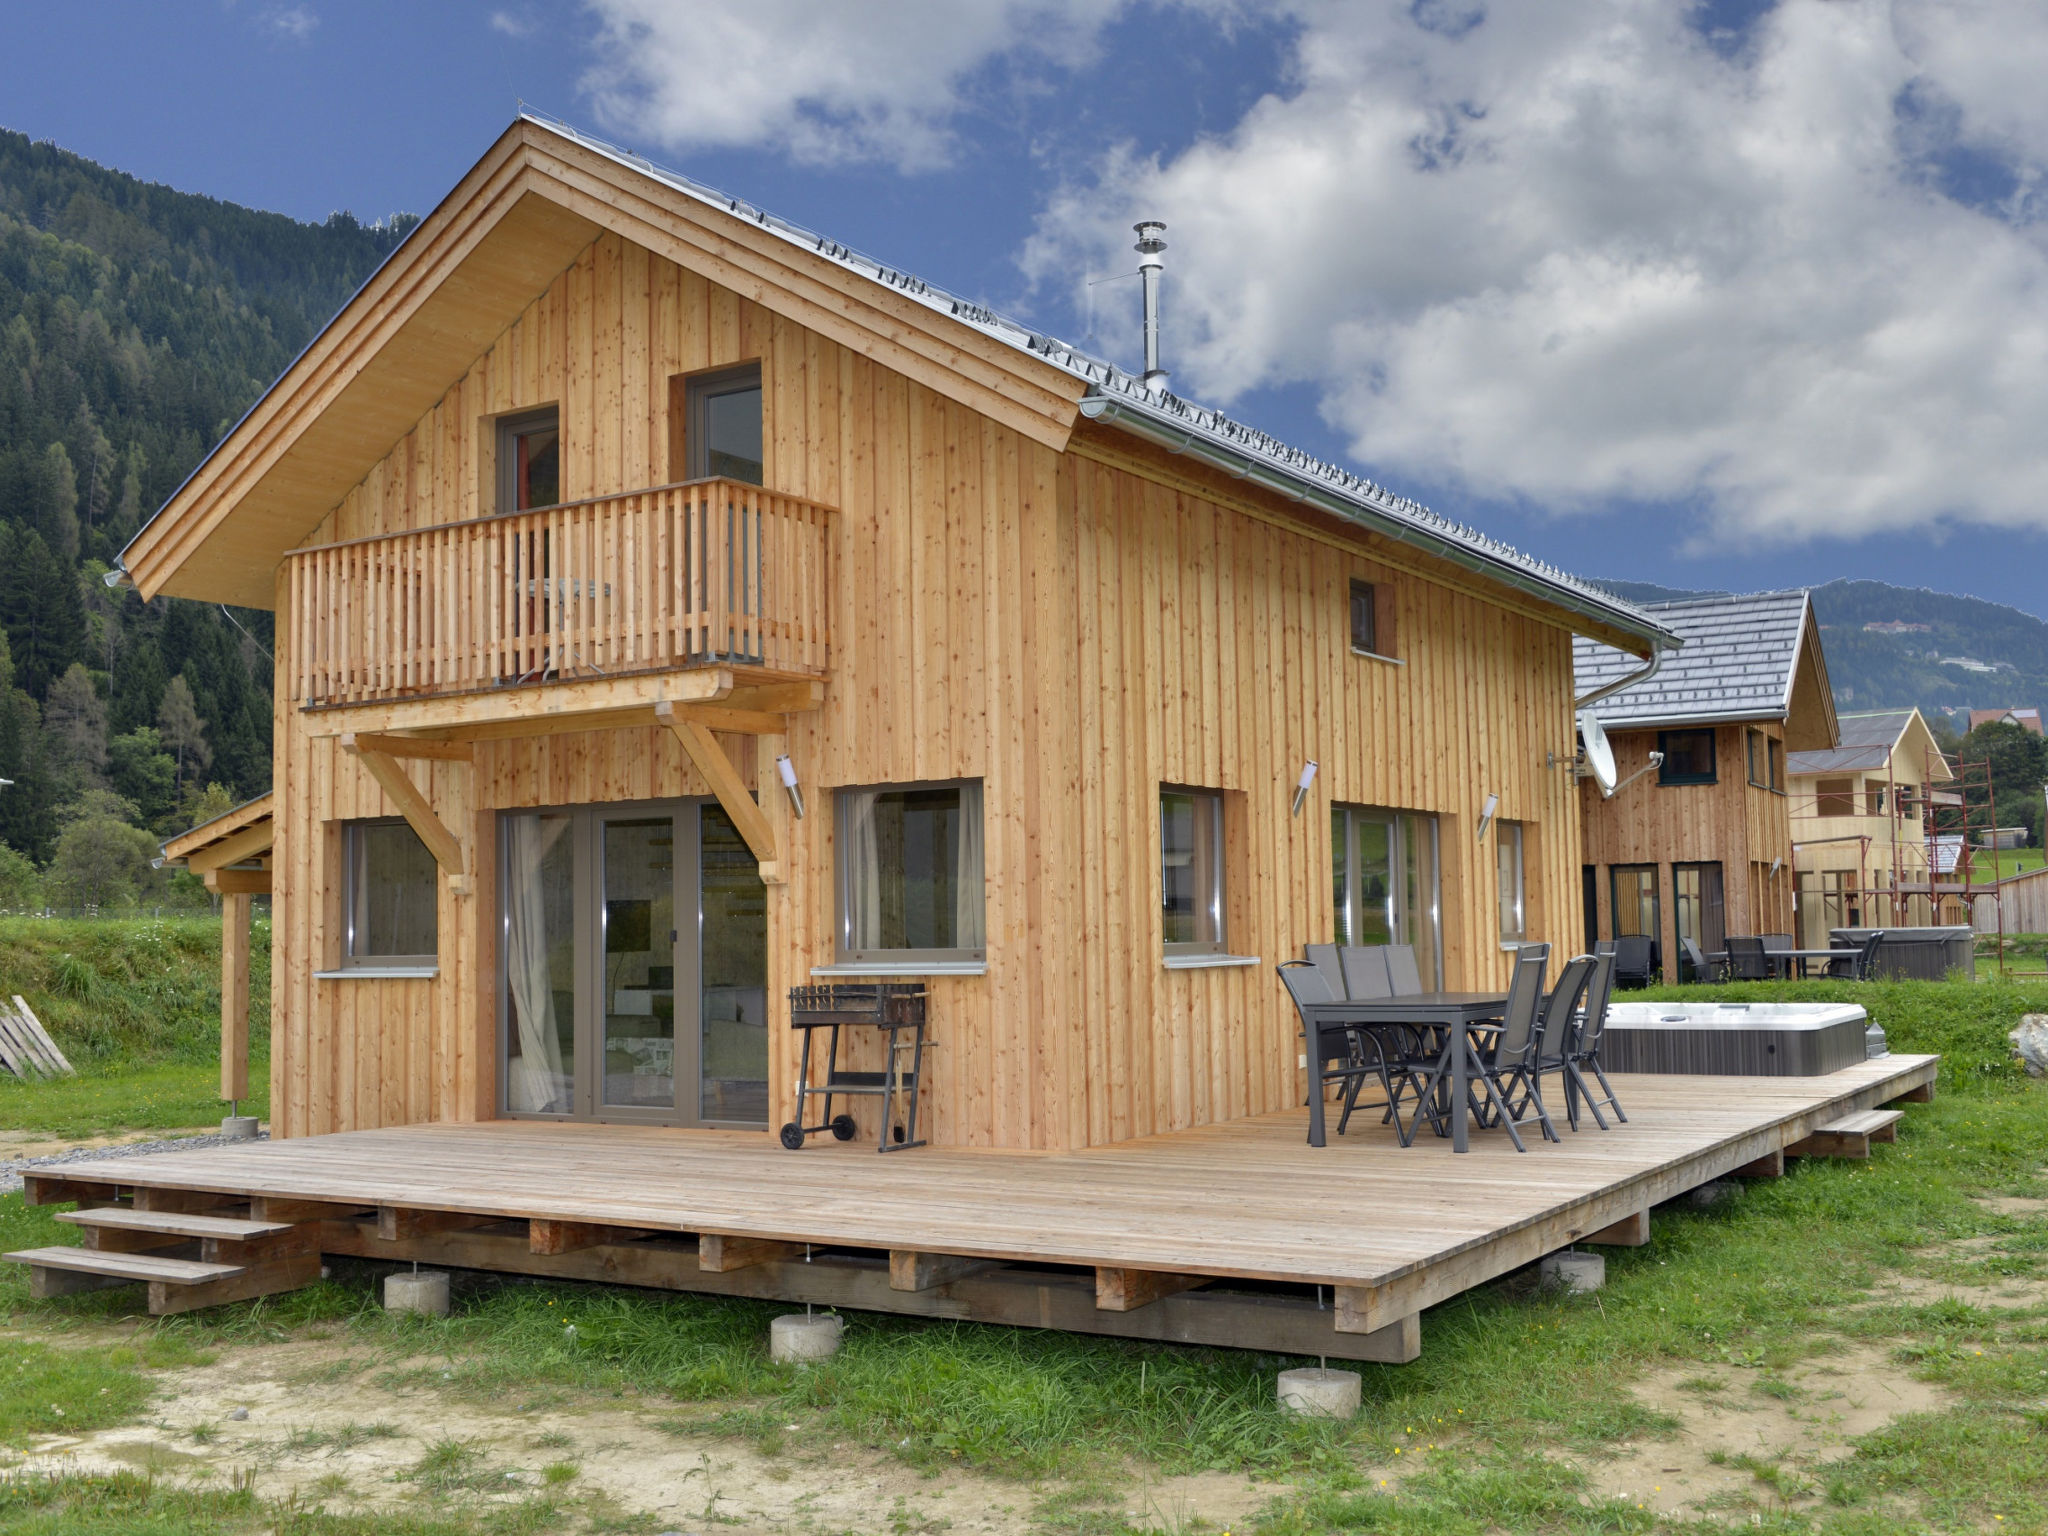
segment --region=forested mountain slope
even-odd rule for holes
[[[111,591],[99,579],[124,543],[394,246],[412,220],[367,227],[344,212],[317,226],[140,181],[16,133],[0,131],[0,777],[16,781],[0,791],[1,907],[25,875],[20,856],[48,864],[71,826],[90,819],[164,831],[192,814],[266,790],[270,764],[270,616],[200,604]],[[139,831],[115,863],[148,844]],[[98,850],[107,857],[108,827],[98,826]]]

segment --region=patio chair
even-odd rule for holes
[[[1595,956],[1581,955],[1565,962],[1555,987],[1544,1000],[1536,1048],[1528,1066],[1517,1077],[1522,1097],[1514,1106],[1518,1117],[1533,1100],[1549,1135],[1555,1135],[1542,1092],[1542,1077],[1555,1072],[1564,1091],[1567,1114],[1573,1129],[1577,1128],[1576,1108],[1571,1091],[1570,1060],[1579,1028],[1579,1014],[1596,966]]]
[[[1476,1124],[1504,1126],[1518,1152],[1528,1151],[1517,1129],[1523,1111],[1533,1104],[1547,1139],[1560,1140],[1536,1094],[1525,1094],[1519,1107],[1514,1107],[1514,1095],[1532,1068],[1539,1043],[1538,1026],[1543,1000],[1543,980],[1548,961],[1548,945],[1530,945],[1517,952],[1500,1028],[1489,1041],[1475,1047],[1477,1075],[1468,1089],[1472,1101],[1467,1106]]]
[[[1687,965],[1690,969],[1695,982],[1715,982],[1725,979],[1726,962],[1709,959],[1694,939],[1681,936],[1679,943]]]
[[[1308,1074],[1310,1096],[1320,1093],[1332,1082],[1342,1084],[1348,1101],[1355,1098],[1359,1084],[1368,1077],[1379,1077],[1391,1107],[1394,1090],[1379,1043],[1369,1032],[1353,1029],[1346,1031],[1346,1053],[1337,1066],[1330,1066],[1332,1058],[1319,1058],[1313,1042],[1318,1038],[1305,1010],[1308,1006],[1345,1001],[1331,987],[1324,973],[1311,960],[1283,961],[1276,969],[1298,1011],[1305,1043],[1310,1043]]]
[[[1343,1000],[1349,995],[1343,970],[1339,959],[1338,946],[1334,944],[1306,944],[1303,950],[1307,962],[1315,966],[1329,985],[1336,1000]]]
[[[1769,959],[1764,938],[1759,936],[1731,936],[1726,939],[1728,961],[1727,972],[1729,979],[1738,981],[1769,980],[1773,975],[1773,962]]]
[[[1576,1101],[1582,1099],[1603,1131],[1609,1128],[1601,1112],[1603,1105],[1613,1110],[1619,1124],[1628,1120],[1612,1090],[1599,1058],[1613,988],[1611,957],[1596,956],[1596,967],[1587,987],[1584,1006],[1569,1057],[1567,1107],[1573,1126],[1577,1126]],[[1589,1070],[1600,1085],[1601,1097],[1595,1098],[1585,1076]]]
[[[1422,993],[1425,989],[1419,970],[1413,945],[1398,944],[1384,946],[1386,962],[1394,996]]]
[[[1614,976],[1616,986],[1645,987],[1652,985],[1656,979],[1655,973],[1653,941],[1646,935],[1623,935],[1613,941]]]
[[[1389,974],[1384,946],[1353,946],[1344,946],[1338,951],[1346,996],[1353,999],[1376,999],[1390,997],[1395,993]]]
[[[1857,941],[1853,953],[1839,954],[1828,961],[1826,975],[1831,978],[1851,979],[1860,981],[1869,980],[1877,951],[1885,936],[1884,930],[1875,930]]]

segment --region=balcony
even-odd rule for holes
[[[828,675],[831,509],[740,482],[706,480],[299,550],[289,555],[291,668],[295,697],[308,709],[446,696],[713,666],[746,669],[760,681],[822,679]]]

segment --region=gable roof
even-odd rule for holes
[[[1659,620],[1597,586],[1219,413],[1144,387],[1142,380],[1057,339],[574,128],[523,111],[483,158],[405,240],[132,540],[118,562],[146,597],[165,592],[268,609],[275,565],[450,387],[496,337],[598,234],[613,230],[1061,452],[1080,417],[1109,424],[1541,598],[1573,615],[1594,633],[1647,650],[1676,638]]]
[[[2031,707],[2015,707],[2003,709],[1970,709],[1968,719],[1968,728],[1972,730],[1989,723],[2014,723],[2037,735],[2044,734],[2042,721],[2039,709]]]
[[[1953,780],[1954,774],[1916,707],[1903,710],[1866,711],[1838,716],[1839,744],[1834,748],[1789,752],[1786,761],[1788,774],[1796,776],[1859,771],[1868,772],[1886,769],[1897,752],[1910,749],[1909,736],[1921,737],[1920,749],[1926,756],[1926,768],[1935,782]]]
[[[1593,710],[1607,729],[1678,727],[1740,721],[1793,720],[1797,698],[1819,694],[1814,746],[1831,745],[1837,740],[1834,713],[1808,591],[1796,589],[1745,595],[1718,595],[1645,606],[1645,612],[1671,628],[1684,642],[1649,680],[1602,699]],[[1633,656],[1581,636],[1574,641],[1575,687],[1583,695],[1639,669]]]

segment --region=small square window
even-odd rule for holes
[[[1353,652],[1392,659],[1395,655],[1391,593],[1386,584],[1354,579],[1349,584],[1350,645]]]
[[[344,827],[344,966],[434,966],[437,962],[438,870],[432,854],[403,818],[351,821]]]
[[[1162,878],[1162,939],[1167,955],[1225,952],[1224,801],[1221,792],[1165,786],[1160,795]]]
[[[969,781],[839,791],[836,797],[840,888],[840,962],[985,960],[985,886],[981,783]]]
[[[690,480],[721,477],[758,485],[764,484],[763,386],[760,363],[751,364],[682,378],[683,478]]]
[[[559,415],[554,406],[502,418],[498,421],[497,452],[499,482],[498,511],[513,512],[558,505],[561,499]]]
[[[1716,782],[1715,743],[1713,730],[1660,731],[1658,747],[1664,758],[1659,771],[1659,782],[1663,785],[1708,784]]]
[[[1820,780],[1816,782],[1816,815],[1824,817],[1856,815],[1855,780],[1847,778]]]

